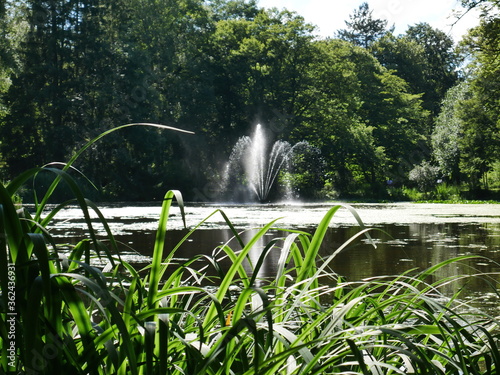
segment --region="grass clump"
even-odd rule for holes
[[[176,200],[183,213],[182,195],[174,190],[166,193],[159,221],[151,264],[141,271],[120,258],[116,242],[97,206],[84,198],[68,171],[46,167],[44,171],[54,173],[54,187],[64,180],[76,197],[47,212],[46,205],[53,188],[36,204],[34,212],[15,208],[13,200],[17,189],[42,169],[27,172],[0,189],[0,228],[1,232],[0,271],[1,300],[0,367],[3,372],[94,374],[463,374],[496,374],[500,365],[497,322],[485,313],[465,311],[454,306],[458,295],[450,297],[441,292],[455,279],[432,280],[440,268],[452,266],[468,257],[449,260],[423,271],[357,281],[347,281],[329,270],[337,254],[360,236],[369,235],[354,210],[348,207],[361,224],[360,232],[324,259],[320,259],[319,250],[330,222],[342,205],[331,207],[312,235],[290,229],[285,237],[264,243],[265,236],[275,225],[274,220],[263,227],[246,243],[223,212],[218,210],[211,215],[222,215],[237,241],[237,247],[221,244],[211,256],[203,255],[178,263],[175,259],[176,253],[196,227],[173,249],[166,252],[164,244],[172,201]],[[66,252],[61,251],[51,238],[48,230],[51,221],[62,208],[77,203],[88,226],[88,236]],[[266,256],[278,251],[280,256],[275,276],[263,280],[258,277]],[[107,233],[107,241],[97,238],[90,215],[91,210],[96,213]],[[249,253],[258,249],[261,255],[255,264],[250,261]],[[225,270],[219,266],[221,257],[230,258],[230,266]],[[95,266],[95,259],[106,263],[105,267]],[[200,258],[204,260],[204,267],[195,267]],[[218,277],[208,276],[210,267]]]

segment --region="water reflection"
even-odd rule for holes
[[[347,276],[351,279],[358,280],[372,276],[398,274],[412,268],[424,269],[430,266],[459,255],[476,254],[489,259],[474,260],[469,264],[471,268],[486,272],[495,272],[499,270],[500,252],[500,224],[473,224],[447,223],[445,224],[419,224],[397,225],[390,224],[373,227],[372,236],[378,248],[374,248],[363,236],[356,240],[337,256],[332,265],[335,272]],[[236,251],[242,250],[230,229],[205,229],[196,231],[181,245],[177,253],[178,258],[188,259],[200,254],[210,255],[219,246],[225,244]],[[147,257],[151,256],[155,239],[155,232],[150,230],[143,231],[139,230],[120,234],[115,237],[119,241],[122,255],[140,254]],[[358,233],[359,228],[355,226],[328,228],[320,254],[325,257],[331,254],[342,244]],[[259,240],[250,256],[251,261],[255,264],[260,256],[260,251],[273,239],[286,237],[288,232],[273,229]],[[179,243],[188,232],[187,230],[172,230],[167,232],[165,252],[169,252]],[[279,251],[271,250],[263,270],[267,274],[271,275],[279,257]],[[53,228],[52,235],[64,235],[64,242],[75,243],[85,234],[79,231],[59,233]],[[256,235],[257,230],[245,230],[239,233],[245,244]],[[313,233],[310,228],[304,228],[304,232]]]
[[[335,258],[331,265],[333,271],[354,281],[374,276],[397,275],[413,269],[422,270],[451,258],[463,255],[472,254],[484,257],[473,259],[437,270],[434,281],[455,278],[463,274],[490,273],[495,279],[463,278],[449,286],[449,293],[465,287],[470,296],[480,296],[484,300],[487,295],[485,290],[491,291],[491,285],[496,286],[500,269],[500,221],[467,223],[460,219],[456,222],[433,222],[394,224],[376,224],[371,234],[378,248],[373,248],[363,236],[357,239]],[[110,226],[120,244],[120,252],[127,260],[143,265],[147,264],[154,248],[155,232],[159,208],[143,208],[136,209],[134,214],[122,215],[123,209],[117,208],[108,210],[105,216],[110,219]],[[223,269],[229,267],[229,261],[221,257],[220,246],[225,245],[238,252],[242,248],[227,226],[217,224],[195,231],[179,248],[175,256],[178,263],[202,254],[210,256],[219,254],[218,262]],[[75,243],[85,235],[84,225],[76,210],[65,212],[51,230],[57,241]],[[326,258],[360,230],[357,226],[341,222],[328,230],[319,255]],[[272,240],[284,238],[290,233],[277,229],[269,232],[257,242],[249,255],[250,262],[255,266],[262,251]],[[274,275],[283,242],[279,242],[270,250],[260,271],[259,277],[269,277]],[[242,222],[247,218],[247,227],[262,227],[261,222],[269,223],[268,217],[253,206],[246,210],[239,208],[238,215]],[[167,233],[165,253],[170,252],[189,232],[175,225]],[[243,242],[247,243],[257,234],[257,229],[239,229]],[[190,215],[203,218],[214,209],[203,207]],[[314,230],[314,225],[302,225],[292,226],[312,234]],[[203,267],[209,263],[204,257],[195,266]],[[279,208],[272,213],[273,218],[281,216]],[[320,208],[312,208],[313,215],[320,212]],[[217,273],[212,267],[206,270],[210,274]],[[373,213],[385,209],[377,206]],[[362,218],[371,216],[366,210]],[[250,264],[244,264],[247,270],[251,269]],[[298,208],[293,208],[294,212],[300,213]]]

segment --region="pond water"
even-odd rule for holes
[[[380,275],[396,275],[411,269],[421,270],[445,260],[461,255],[474,254],[477,258],[442,269],[435,277],[444,278],[467,274],[488,273],[489,278],[461,278],[459,282],[449,285],[451,293],[462,287],[466,290],[464,297],[490,309],[497,309],[498,297],[494,292],[500,279],[500,205],[490,204],[463,204],[459,205],[396,203],[392,204],[352,204],[366,226],[374,228],[371,235],[377,247],[373,247],[365,237],[360,237],[334,259],[331,270],[353,281]],[[285,229],[295,229],[313,233],[316,226],[334,204],[229,205],[187,204],[185,210],[188,229],[183,229],[179,207],[172,207],[168,226],[167,251],[171,249],[193,228],[202,222],[200,226],[182,245],[175,256],[179,259],[187,259],[200,254],[211,255],[219,245],[227,243],[236,250],[238,245],[218,209],[224,211],[245,241],[253,237],[259,228],[275,219],[279,219],[272,230],[262,239],[256,248],[256,253],[250,255],[255,261],[260,254],[258,249],[262,248],[274,238],[285,238],[289,233]],[[141,265],[148,264],[152,252],[158,220],[161,210],[160,204],[134,205],[135,206],[111,205],[99,206],[112,231],[121,244],[121,255],[129,261]],[[356,220],[349,210],[342,208],[334,215],[321,250],[321,255],[326,257],[360,230]],[[76,207],[61,211],[49,230],[59,243],[75,243],[85,235],[85,227],[80,209]],[[272,275],[279,256],[279,243],[276,251],[271,251],[264,266],[263,276]],[[96,223],[96,228],[100,234],[104,234],[102,227]]]

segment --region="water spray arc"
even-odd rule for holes
[[[279,178],[280,172],[289,170],[291,165],[295,149],[301,145],[306,145],[308,142],[300,142],[292,146],[288,142],[280,140],[276,141],[271,145],[269,138],[266,134],[264,129],[259,123],[251,136],[244,136],[240,138],[234,146],[225,170],[222,191],[227,191],[232,182],[237,175],[241,179],[253,196],[249,198],[262,202],[266,202],[269,198],[271,191]]]

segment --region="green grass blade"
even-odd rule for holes
[[[299,267],[297,278],[297,282],[300,282],[310,277],[314,274],[317,257],[320,247],[322,243],[327,230],[329,226],[330,222],[335,214],[341,206],[337,205],[329,209],[316,229],[309,246],[306,251],[304,258],[304,263]]]
[[[162,209],[159,222],[154,247],[149,279],[149,285],[148,304],[149,308],[156,308],[158,305],[157,293],[159,284],[164,271],[162,268],[163,254],[167,229],[167,224],[172,201],[175,197],[179,205],[184,224],[185,226],[185,217],[182,196],[179,191],[168,191],[165,195],[162,206]]]
[[[255,265],[251,265],[252,267],[252,275],[249,284],[253,286],[253,285],[257,285],[258,281],[257,282],[257,277],[259,277],[261,268],[264,264],[265,260],[269,253],[273,249],[275,245],[278,241],[278,239],[274,239],[267,244],[266,245],[259,256],[259,257]]]
[[[240,235],[224,211],[218,209],[215,210],[202,220],[191,230],[179,241],[173,249],[169,257],[170,258],[188,238],[205,223],[213,216],[218,213],[220,213],[226,223],[231,231],[233,235],[241,247],[242,248],[246,247]]]
[[[351,351],[359,365],[362,374],[367,375],[372,375],[371,371],[367,368],[363,355],[359,349],[354,341],[350,339],[346,340],[351,350]]]
[[[61,293],[66,304],[71,312],[71,316],[73,317],[86,352],[85,355],[92,359],[97,357],[95,350],[96,349],[93,342],[95,335],[90,319],[89,315],[77,291],[69,280],[64,278],[58,277],[57,282],[59,292]]]
[[[355,210],[355,209],[348,205],[339,204],[329,209],[317,227],[304,258],[304,263],[301,267],[297,279],[298,282],[312,276],[315,272],[315,264],[320,247],[323,242],[324,237],[335,214],[341,207],[348,209],[355,218],[362,230],[365,229],[363,222]],[[368,232],[364,232],[368,239],[371,241],[371,237],[369,236]],[[376,247],[374,243],[371,244]]]
[[[216,294],[216,298],[220,301],[223,299],[233,281],[235,275],[239,272],[244,274],[244,270],[242,264],[255,244],[264,236],[277,220],[276,219],[265,226],[257,232],[245,246],[238,256],[233,259],[230,268],[221,282]],[[215,307],[212,303],[206,315],[203,323],[205,328],[211,323],[215,316]],[[249,287],[249,278],[242,280],[245,288]]]
[[[282,245],[280,256],[277,263],[277,267],[275,280],[278,287],[283,287],[285,284],[285,277],[284,279],[285,272],[285,268],[287,264],[290,260],[290,255],[292,252],[292,248],[296,246],[295,241],[300,237],[305,236],[309,236],[309,234],[305,232],[298,232],[296,233],[292,233],[288,235],[285,239],[283,246]]]
[[[5,188],[7,193],[12,201],[15,195],[15,194],[19,192],[23,185],[28,181],[33,178],[44,169],[41,166],[24,171],[12,179],[9,183]]]
[[[13,263],[17,263],[19,258],[19,263],[24,263],[28,261],[29,257],[24,246],[22,244],[24,240],[24,232],[17,212],[10,195],[6,189],[0,184],[0,203],[2,206],[4,218],[4,229],[6,238],[5,239],[8,246],[10,258]]]

